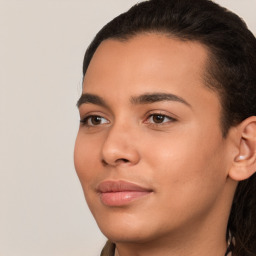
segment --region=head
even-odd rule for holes
[[[235,252],[239,255],[250,255],[249,251],[254,252],[255,227],[250,220],[256,218],[255,200],[255,137],[256,91],[256,39],[239,17],[214,3],[207,0],[152,0],[138,4],[106,25],[97,35],[89,47],[85,55],[83,69],[84,78],[83,91],[88,96],[80,98],[81,114],[94,112],[94,119],[84,119],[94,125],[92,129],[81,127],[78,136],[75,154],[76,168],[83,187],[87,201],[100,227],[107,236],[116,241],[121,234],[111,231],[107,224],[102,223],[101,211],[107,219],[127,214],[125,225],[132,226],[133,218],[143,217],[140,212],[147,213],[153,217],[149,207],[158,207],[154,202],[154,195],[167,204],[161,209],[164,213],[154,216],[167,221],[168,215],[176,221],[167,225],[162,222],[156,222],[155,230],[148,230],[148,237],[141,237],[137,229],[137,239],[154,239],[149,235],[160,229],[159,236],[165,236],[171,230],[183,229],[192,223],[223,213],[223,222],[219,222],[227,232],[231,232],[236,240]],[[110,207],[96,201],[93,192],[101,181],[108,178],[113,180],[122,178],[141,183],[153,194],[152,198],[140,207],[136,206],[132,207]],[[142,120],[147,128],[121,122],[124,117],[133,117],[132,113],[139,113],[137,120]],[[175,191],[178,201],[170,197],[170,205],[167,199],[161,196],[161,186],[168,191],[168,183],[171,196]],[[130,240],[134,237],[133,233],[122,239]],[[89,108],[82,109],[82,103],[89,103]],[[140,229],[145,224],[141,222],[136,224]],[[138,169],[148,170],[138,175]],[[190,212],[186,214],[180,214],[187,208]],[[151,126],[158,121],[162,126]],[[161,109],[160,113],[151,109]],[[151,114],[144,116],[149,109]],[[129,104],[127,99],[134,99]],[[92,175],[100,177],[91,179]],[[113,149],[114,140],[117,145]],[[165,103],[171,99],[171,103]]]

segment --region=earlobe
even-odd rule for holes
[[[240,125],[239,123],[238,131],[238,135],[240,138],[240,142],[238,150],[239,153],[234,158],[232,167],[229,172],[229,177],[234,180],[239,181],[247,179],[251,176],[256,172],[256,116],[251,116],[243,121]]]

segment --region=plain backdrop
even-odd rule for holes
[[[73,162],[73,150],[79,119],[76,102],[81,92],[82,70],[82,61],[85,50],[97,31],[108,21],[134,4],[137,0],[0,0],[0,256],[98,256],[106,239],[100,232],[86,205],[80,185],[75,173]],[[256,0],[219,0],[218,2],[236,12],[245,20],[252,31],[256,34]]]

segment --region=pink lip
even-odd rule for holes
[[[97,189],[100,195],[100,199],[103,204],[109,206],[120,206],[125,205],[131,202],[144,196],[149,195],[152,191],[152,189],[145,188],[130,182],[122,181],[105,181],[101,183],[100,183]]]

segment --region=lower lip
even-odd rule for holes
[[[122,191],[118,192],[111,192],[101,193],[100,196],[101,201],[104,205],[111,206],[121,206],[126,205],[133,201],[143,197],[150,194],[152,192],[144,191]]]

